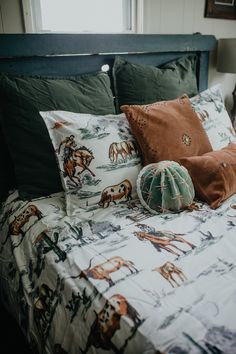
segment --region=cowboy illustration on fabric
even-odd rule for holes
[[[77,145],[75,141],[75,136],[73,135],[69,135],[71,136],[67,137],[62,141],[61,142],[58,148],[58,154],[60,154],[61,148],[64,144],[64,162],[65,162],[69,159],[71,155],[74,150],[74,149]]]

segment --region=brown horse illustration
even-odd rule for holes
[[[121,353],[111,341],[112,338],[117,330],[120,329],[120,322],[121,316],[126,316],[132,320],[136,328],[141,324],[141,320],[138,313],[135,308],[129,304],[124,296],[119,294],[116,294],[109,298],[106,302],[102,310],[98,314],[95,312],[96,317],[92,325],[85,349],[80,351],[85,354],[89,349],[92,345],[96,348],[101,348],[105,350],[112,350],[116,353]]]
[[[24,235],[24,233],[22,229],[25,224],[29,221],[30,217],[35,216],[40,220],[42,218],[42,214],[41,212],[35,205],[31,204],[25,209],[9,224],[8,233],[8,234],[5,240],[2,244],[5,244],[7,240],[9,235],[20,236],[18,235],[22,236],[22,242]]]
[[[90,170],[88,166],[89,166],[94,157],[91,151],[87,148],[83,146],[74,150],[71,149],[67,157],[64,161],[63,165],[65,176],[68,176],[71,181],[77,186],[81,184],[81,180],[79,176],[80,175],[86,170],[93,176],[95,176],[95,174]],[[80,172],[75,172],[77,167],[81,168]]]
[[[124,196],[126,200],[131,200],[132,198],[131,194],[132,192],[132,186],[129,180],[127,179],[126,179],[120,183],[119,184],[110,186],[105,188],[102,192],[100,200],[98,204],[104,208],[109,206],[112,201],[116,205],[116,201],[122,199]]]
[[[138,239],[142,241],[145,240],[150,241],[152,244],[157,250],[161,252],[162,249],[166,251],[176,255],[176,256],[180,256],[181,255],[172,249],[172,248],[176,249],[181,252],[185,254],[187,252],[183,250],[174,245],[173,242],[179,242],[184,243],[191,247],[193,250],[196,246],[189,242],[183,238],[183,234],[176,234],[170,231],[158,231],[151,233],[143,231],[137,231],[139,232],[134,232],[134,234]]]
[[[179,284],[173,276],[174,275],[175,275],[183,282],[187,279],[185,275],[182,271],[182,270],[172,263],[168,261],[165,264],[159,267],[154,268],[153,271],[156,271],[168,281],[172,287],[177,287],[181,286]]]
[[[126,161],[127,157],[131,157],[133,152],[135,153],[134,141],[128,140],[126,141],[122,141],[118,143],[116,142],[114,142],[110,145],[109,150],[109,157],[111,161],[112,162],[117,163],[117,162],[120,156],[122,160]]]
[[[88,268],[88,269],[82,271],[80,275],[80,278],[84,278],[86,279],[90,278],[98,280],[104,280],[108,282],[109,286],[115,285],[111,278],[110,275],[112,273],[118,271],[121,267],[125,267],[129,269],[131,273],[137,273],[138,271],[135,267],[133,262],[128,260],[124,260],[122,257],[118,256],[114,256],[106,261],[91,268],[90,268],[92,259]]]

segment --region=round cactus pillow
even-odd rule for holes
[[[140,171],[137,181],[137,190],[139,198],[143,206],[149,210],[150,212],[154,214],[167,211],[179,211],[188,207],[192,204],[195,196],[194,186],[193,185],[192,180],[186,168],[174,161],[162,161],[157,163],[153,163],[146,166]]]

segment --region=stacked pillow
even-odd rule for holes
[[[100,115],[113,114],[120,111],[115,109],[114,100],[109,74],[99,72],[92,74],[62,77],[47,77],[23,75],[0,75],[0,153],[1,165],[5,167],[0,170],[0,202],[4,200],[8,190],[17,186],[21,199],[30,199],[50,194],[62,190],[62,185],[58,173],[57,164],[47,131],[38,111],[59,110],[96,114]],[[181,94],[187,89],[187,93],[191,96],[197,92],[196,75],[196,57],[191,54],[173,61],[160,68],[140,64],[133,67],[147,76],[153,69],[156,74],[156,78],[152,80],[155,90],[152,100],[169,99]],[[130,81],[129,74],[136,74],[128,69],[134,65],[125,61],[120,57],[116,57],[113,74],[115,84],[114,91],[120,95],[120,86],[125,87],[122,80]],[[141,88],[141,95],[148,91],[140,80]],[[137,74],[135,80],[141,79]],[[169,84],[173,87],[170,91]],[[162,90],[158,90],[158,85]],[[151,97],[147,97],[148,102]],[[146,101],[137,101],[144,103]]]
[[[115,108],[113,94],[111,90],[111,83],[108,74],[103,72],[99,72],[90,74],[77,76],[59,77],[49,77],[0,75],[0,127],[3,132],[10,154],[14,164],[16,181],[21,199],[30,199],[51,194],[62,190],[61,181],[58,172],[58,168],[54,153],[48,133],[44,123],[39,113],[40,110],[68,110],[76,112],[99,114],[115,114]],[[10,160],[4,152],[5,161],[9,164],[2,164],[5,168],[0,170],[0,182],[7,180],[5,174],[11,176],[12,170]],[[9,187],[9,183],[0,186],[2,193],[8,191]],[[0,136],[1,151],[8,151],[6,146]],[[64,122],[58,122],[59,125]]]
[[[136,183],[137,177],[141,169],[141,162],[133,136],[132,136],[128,122],[124,114],[118,115],[99,115],[83,114],[61,111],[54,111],[52,112],[41,112],[51,138],[52,144],[55,150],[60,171],[62,183],[66,194],[66,206],[68,215],[74,215],[79,208],[92,210],[99,207],[106,208],[121,202],[127,203],[137,197],[136,190]],[[65,122],[58,129],[54,129],[58,122]]]
[[[217,150],[222,148],[232,142],[236,144],[236,133],[233,127],[229,116],[226,110],[220,84],[218,84],[210,88],[191,98],[190,100],[194,109],[198,116],[208,136],[212,146],[213,150]]]
[[[177,161],[181,156],[190,156],[201,155],[212,150],[212,148],[206,133],[196,113],[193,111],[191,103],[188,97],[185,95],[176,99],[167,101],[163,101],[147,105],[127,105],[121,106],[121,110],[125,113],[131,127],[133,133],[140,147],[145,165],[151,163],[166,160],[173,160]]]
[[[197,197],[206,202],[213,208],[219,207],[222,203],[226,199],[236,192],[236,156],[235,152],[236,134],[224,105],[220,84],[213,87],[190,99],[186,95],[173,100],[158,102],[147,105],[127,105],[121,106],[121,110],[125,113],[129,121],[133,133],[138,143],[143,156],[144,164],[148,164],[164,160],[174,160],[186,167],[192,179],[196,192]]]
[[[102,72],[70,77],[39,77],[0,75],[0,141],[3,165],[6,167],[0,171],[1,190],[0,199],[6,197],[4,192],[15,185],[15,178],[21,199],[30,199],[51,194],[64,189],[67,194],[67,200],[76,195],[78,207],[87,207],[95,204],[104,207],[115,204],[117,199],[127,202],[136,195],[136,180],[142,166],[140,156],[144,165],[165,160],[177,162],[187,166],[194,183],[197,195],[214,207],[219,206],[230,194],[234,193],[234,188],[225,188],[225,192],[219,201],[205,196],[198,184],[201,179],[195,176],[193,164],[199,164],[199,157],[204,159],[221,158],[227,154],[223,162],[232,167],[234,155],[234,145],[226,146],[230,143],[236,145],[236,135],[224,105],[220,85],[215,86],[197,95],[196,68],[196,55],[187,55],[176,59],[161,67],[132,63],[119,56],[115,58],[112,74],[117,107],[115,105],[109,75]],[[84,147],[83,154],[88,154],[89,164],[83,167],[83,172],[76,167],[76,177],[70,176],[64,165],[67,158],[67,154]],[[120,198],[111,194],[108,189],[119,190]],[[76,204],[68,202],[73,208],[68,207],[68,213],[73,214]],[[111,182],[102,176],[111,177],[114,170],[118,170]],[[95,135],[91,136],[86,127],[91,125]],[[208,163],[206,171],[210,173],[213,165]],[[103,132],[99,134],[105,120],[107,125]],[[99,157],[94,158],[94,151],[100,151]],[[61,179],[58,172],[58,164],[61,172]],[[114,115],[121,110],[124,114]],[[228,148],[231,152],[228,160]],[[224,147],[227,151],[221,154]],[[228,174],[232,175],[233,167]],[[12,167],[14,163],[15,177]],[[76,156],[78,161],[82,156]]]

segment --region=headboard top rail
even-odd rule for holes
[[[42,34],[0,34],[0,58],[21,57],[44,56],[77,55],[105,54],[118,53],[147,53],[180,52],[209,51],[215,48],[216,42],[215,36],[209,35],[203,35],[199,34],[187,35],[180,34],[172,35],[142,34],[74,34],[46,33]]]

